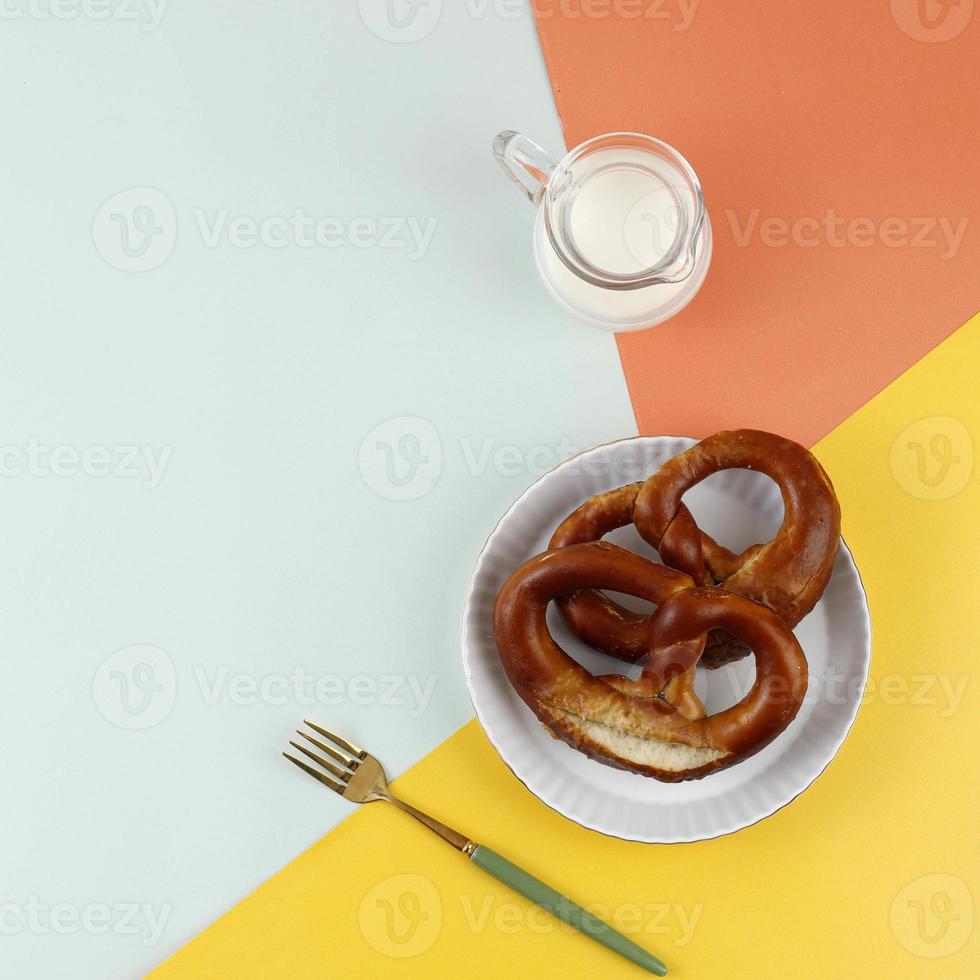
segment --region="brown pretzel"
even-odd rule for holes
[[[752,756],[782,732],[798,712],[807,686],[807,663],[793,633],[774,612],[750,600],[718,588],[697,588],[687,576],[602,541],[575,545],[537,555],[518,568],[499,591],[494,613],[494,634],[503,667],[521,698],[552,732],[573,747],[606,764],[668,781],[698,778]],[[548,602],[577,590],[605,588],[652,601],[660,606],[649,621],[648,638],[651,659],[639,681],[590,675],[556,644],[546,625]],[[756,656],[756,680],[743,701],[715,715],[695,717],[671,703],[667,694],[655,695],[678,677],[690,677],[703,650],[708,630],[721,628],[747,642]]]
[[[611,531],[632,522],[668,565],[688,573],[699,586],[718,585],[764,604],[778,613],[791,628],[813,608],[828,582],[839,542],[841,513],[831,483],[818,461],[801,445],[778,436],[753,430],[736,430],[712,436],[670,460],[645,481],[592,497],[564,520],[551,539],[551,549],[599,539]],[[698,528],[693,517],[681,500],[683,493],[712,473],[728,468],[747,468],[768,474],[780,487],[784,504],[784,520],[775,537],[765,545],[753,545],[736,556]],[[650,617],[632,612],[594,589],[560,598],[559,605],[570,626],[589,644],[626,662],[636,662],[647,654],[647,630]],[[717,629],[711,633],[700,664],[711,669],[740,658],[749,652],[745,644]]]

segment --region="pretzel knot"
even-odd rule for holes
[[[499,654],[509,679],[525,703],[554,734],[587,755],[614,766],[667,781],[697,778],[750,757],[772,741],[797,714],[806,691],[808,674],[805,657],[790,629],[772,609],[720,588],[698,586],[691,577],[604,542],[574,544],[538,555],[521,565],[502,587],[496,602],[493,627]],[[657,603],[658,609],[647,621],[646,644],[650,659],[636,682],[617,675],[593,676],[565,653],[550,634],[545,620],[548,603],[572,592],[601,587]],[[693,671],[704,650],[708,631],[721,628],[747,644],[756,657],[756,680],[740,703],[708,717],[690,685]]]
[[[592,497],[562,522],[549,543],[552,549],[600,539],[607,533],[632,522],[666,564],[689,575],[697,586],[719,586],[767,606],[792,628],[814,607],[830,578],[840,538],[840,510],[831,482],[814,456],[796,442],[754,429],[717,433],[669,460],[645,481]],[[736,556],[700,529],[682,499],[684,492],[717,471],[735,468],[754,469],[771,477],[780,488],[785,511],[781,527],[770,543],[753,545]],[[573,630],[588,644],[626,662],[636,662],[648,654],[647,635],[650,617],[630,611],[593,588],[558,598],[559,607]],[[718,628],[710,633],[700,664],[712,669],[745,656],[750,649],[729,631]]]

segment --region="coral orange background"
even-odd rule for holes
[[[639,5],[651,15],[635,19],[617,14],[638,5],[537,0],[538,31],[569,146],[605,131],[636,130],[662,138],[686,155],[701,178],[715,233],[714,260],[701,293],[679,317],[649,331],[621,336],[618,344],[641,432],[704,435],[721,427],[757,426],[813,444],[976,312],[980,270],[980,229],[968,224],[954,258],[937,223],[928,234],[936,246],[891,246],[880,242],[915,237],[926,223],[946,219],[952,228],[980,213],[980,184],[973,177],[980,146],[977,68],[980,15],[956,39],[930,44],[905,34],[888,2],[797,4],[737,0]],[[808,222],[798,229],[817,246],[777,245],[779,234],[762,235],[762,223],[769,218]],[[828,232],[813,229],[829,212],[844,221],[832,238],[846,241],[848,223],[859,244],[872,235],[878,243],[835,246]],[[744,246],[742,240],[754,212],[757,220]]]

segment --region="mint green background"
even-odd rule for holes
[[[530,16],[471,15],[464,4],[448,3],[436,30],[414,44],[387,43],[367,30],[353,2],[173,2],[155,32],[115,20],[0,20],[0,81],[6,94],[1,189],[4,347],[0,368],[0,445],[173,447],[161,484],[150,490],[131,477],[0,476],[4,557],[0,577],[5,663],[2,778],[4,789],[3,902],[87,905],[133,902],[172,907],[160,942],[146,948],[136,936],[19,931],[0,940],[0,974],[54,978],[135,976],[163,959],[350,812],[281,759],[279,751],[304,713],[370,745],[397,774],[472,716],[458,662],[458,619],[469,572],[493,523],[547,463],[473,467],[467,453],[584,447],[636,432],[613,339],[565,317],[538,284],[531,257],[532,209],[502,177],[488,151],[499,129],[520,128],[556,153],[562,141]],[[237,215],[410,216],[439,222],[428,255],[414,263],[398,250],[204,247],[193,209]],[[194,671],[211,677],[220,666],[256,678],[301,667],[312,675],[433,675],[436,693],[419,718],[398,705],[324,705],[208,703]],[[92,221],[103,202],[129,187],[157,187],[173,202],[177,245],[163,266],[140,274],[112,268],[93,246]],[[114,652],[140,643],[162,648],[174,664],[177,693],[169,717],[147,730],[123,730],[104,717],[91,691],[98,667]],[[405,416],[427,419],[442,444],[442,470],[431,491],[413,501],[390,500],[366,486],[358,464],[361,441],[382,422]]]

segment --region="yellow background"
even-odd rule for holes
[[[491,846],[557,888],[600,912],[663,959],[675,978],[975,978],[980,957],[973,918],[980,877],[977,810],[980,799],[978,696],[974,667],[980,647],[980,489],[972,458],[980,448],[980,321],[977,316],[814,447],[833,479],[842,503],[844,530],[868,588],[874,634],[871,683],[854,727],[835,761],[804,795],[762,823],[724,838],[690,845],[642,845],[613,840],[580,828],[541,805],[503,766],[474,721],[468,723],[397,782],[400,794]],[[390,806],[363,807],[151,975],[158,980],[219,978],[436,977],[638,977],[638,969],[537,912]],[[320,790],[310,784],[310,806]]]

